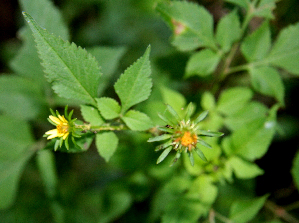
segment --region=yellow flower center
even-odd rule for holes
[[[191,145],[196,145],[197,141],[197,135],[195,134],[191,134],[188,130],[187,133],[186,131],[181,139],[181,143],[182,145],[187,147],[187,145],[190,149]]]
[[[68,132],[69,128],[69,127],[68,123],[62,123],[56,126],[58,133],[59,134],[64,134]]]

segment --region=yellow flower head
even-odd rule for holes
[[[77,138],[81,136],[75,132],[76,130],[76,126],[75,122],[77,118],[73,119],[71,117],[73,113],[73,109],[70,113],[67,112],[68,106],[65,107],[64,115],[60,115],[58,111],[54,112],[51,108],[50,110],[52,114],[52,115],[49,116],[48,121],[52,124],[56,126],[56,128],[48,131],[45,133],[44,137],[47,137],[48,141],[49,139],[58,138],[55,142],[54,148],[55,152],[59,147],[60,149],[64,143],[66,149],[69,150],[69,147],[70,148],[68,139],[71,137],[73,144],[71,145],[76,146],[77,146],[77,144],[74,139],[74,137]]]
[[[64,141],[67,137],[68,137],[70,129],[69,123],[65,118],[63,115],[58,115],[58,117],[57,117],[50,115],[49,118],[52,122],[51,123],[56,125],[56,129],[52,129],[52,130],[46,132],[45,134],[48,135],[47,139],[50,139],[58,137],[62,137]]]
[[[173,163],[175,163],[180,157],[183,152],[188,153],[191,165],[194,165],[193,151],[197,153],[197,154],[202,160],[207,161],[205,156],[199,147],[200,146],[204,146],[210,148],[212,147],[202,139],[201,136],[214,137],[218,137],[224,134],[220,132],[216,132],[201,130],[201,126],[200,122],[207,116],[208,112],[206,111],[198,115],[195,119],[191,119],[192,113],[193,115],[195,109],[194,105],[191,103],[187,106],[184,118],[181,118],[175,110],[169,105],[167,105],[167,112],[165,116],[159,114],[160,118],[168,124],[164,127],[157,127],[161,132],[154,137],[149,139],[148,142],[162,141],[167,140],[163,143],[157,147],[156,151],[164,150],[158,158],[157,163],[162,162],[172,150],[176,150],[176,154]]]

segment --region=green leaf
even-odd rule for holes
[[[275,3],[276,2],[280,0],[261,0],[258,5],[258,7],[254,10],[253,15],[259,17],[263,17],[269,19],[273,19],[274,17],[273,12],[276,6]]]
[[[222,18],[221,19],[217,26],[216,35],[216,39],[219,44],[220,45],[222,50],[226,53],[229,51],[233,43],[237,41],[241,36],[241,31],[239,18],[236,10],[233,11]]]
[[[92,106],[82,105],[80,105],[81,109],[81,113],[85,121],[89,122],[92,125],[100,125],[104,123],[103,119],[102,118],[99,113],[99,111]]]
[[[229,158],[228,163],[232,168],[237,178],[243,179],[247,179],[254,178],[257,176],[261,175],[265,172],[263,170],[259,168],[256,164],[246,161],[236,156],[233,156]]]
[[[43,61],[43,65],[49,81],[52,82],[54,91],[61,97],[73,99],[82,101],[82,102],[96,106],[95,98],[97,94],[98,87],[101,74],[97,63],[94,57],[93,57],[80,47],[78,47],[73,43],[66,42],[56,36],[49,34],[46,30],[41,28],[30,15],[24,12],[23,14],[31,29],[35,38],[40,56]]]
[[[269,195],[264,195],[264,196],[257,198],[245,200],[235,201],[232,205],[230,211],[230,220],[237,223],[244,223],[248,222],[254,218],[258,213],[259,211],[263,206],[268,196]]]
[[[204,110],[214,110],[214,109],[216,105],[215,98],[213,94],[207,91],[203,93],[201,100],[201,105]]]
[[[299,32],[299,23],[294,24],[296,25],[292,25],[286,28],[281,31],[269,54],[265,59],[264,63],[269,63],[273,65],[284,69],[291,73],[298,75],[299,75],[299,38],[298,40]]]
[[[20,31],[20,38],[22,39],[23,43],[22,47],[20,49],[16,55],[10,63],[10,68],[17,74],[30,79],[37,82],[40,85],[44,85],[48,84],[46,81],[41,63],[41,59],[39,58],[35,43],[34,38],[30,29],[29,28],[25,28]]]
[[[208,176],[208,175],[203,174],[199,176],[193,181],[189,191],[188,190],[188,195],[194,194],[194,195],[199,197],[201,202],[206,205],[210,205],[214,203],[216,198],[217,198],[218,188],[213,184],[214,180],[212,176]]]
[[[264,58],[268,53],[270,49],[271,45],[271,35],[270,31],[269,22],[265,21],[260,27],[251,34],[245,38],[241,45],[241,50],[246,59],[251,62],[252,61],[258,61]]]
[[[246,125],[234,132],[233,132],[231,140],[232,140],[232,144],[234,149],[234,153],[248,160],[252,161],[256,159],[260,158],[266,153],[275,133],[276,121],[271,119],[260,118]]]
[[[217,110],[222,113],[228,115],[229,115],[233,114],[237,112],[252,98],[253,94],[253,93],[249,88],[241,87],[235,87],[229,89],[222,92],[219,98],[217,105]]]
[[[209,12],[203,7],[193,3],[184,1],[174,1],[170,3],[162,2],[158,3],[156,9],[172,29],[174,33],[172,43],[175,46],[180,50],[186,51],[194,50],[200,47],[210,47],[216,50],[216,45],[213,36],[213,18]]]
[[[0,118],[0,144],[1,146],[0,153],[0,209],[7,208],[12,205],[15,199],[17,193],[18,185],[23,169],[27,162],[34,152],[34,151],[28,147],[33,143],[33,138],[31,134],[29,125],[27,122],[2,115]]]
[[[172,137],[172,135],[164,134],[162,135],[161,135],[148,139],[147,143],[148,142],[162,141],[168,139]]]
[[[239,6],[244,8],[244,9],[248,10],[250,4],[250,0],[226,0],[224,1],[229,2],[231,3]]]
[[[39,83],[44,85],[46,83],[42,66],[41,65],[41,61],[38,55],[35,44],[34,38],[31,34],[29,27],[25,27],[27,28],[22,28],[20,35],[22,40],[23,40],[23,44],[20,50],[14,59],[11,61],[10,66],[16,73],[21,75],[27,77],[31,78]],[[62,17],[58,9],[53,5],[52,1],[46,0],[20,0],[19,2],[22,10],[32,15],[40,25],[48,30],[49,32],[61,37],[61,38],[66,40],[69,39],[69,34],[67,26]]]
[[[69,40],[69,33],[68,28],[66,24],[63,19],[63,17],[58,8],[54,5],[52,1],[48,0],[19,0],[22,10],[34,17],[37,22],[44,28],[48,30],[48,32],[60,37],[65,40]]]
[[[117,101],[111,98],[105,97],[101,97],[103,98],[98,98],[96,99],[98,107],[99,110],[104,118],[110,120],[108,119],[113,119],[119,117],[121,110],[121,108]]]
[[[121,118],[130,129],[136,131],[144,131],[154,126],[150,118],[145,114],[141,112],[133,110],[130,110],[122,117]]]
[[[37,153],[36,160],[41,177],[42,178],[45,189],[46,194],[50,199],[54,199],[57,194],[58,178],[55,163],[55,158],[53,152],[49,150],[42,150]]]
[[[251,83],[255,90],[263,94],[270,96],[272,96],[277,99],[278,103],[279,101],[281,105],[284,105],[284,85],[281,77],[277,70],[271,67],[265,67],[267,66],[263,67],[257,67],[251,68],[250,67],[249,72],[251,76]]]
[[[100,197],[99,201],[97,200],[96,204],[99,204],[99,208],[98,208],[96,216],[100,218],[99,219],[98,223],[106,223],[113,222],[116,220],[127,211],[130,207],[133,201],[132,195],[128,192],[128,190],[121,185],[121,187],[119,183],[119,186],[111,185],[110,184]]]
[[[158,158],[156,164],[158,164],[164,160],[170,152],[172,150],[172,146],[171,146],[167,148],[161,153],[161,154]]]
[[[150,45],[146,51],[144,55],[139,59],[124,72],[117,81],[114,86],[116,92],[120,99],[122,107],[121,113],[123,114],[132,106],[145,100],[149,97],[151,91],[152,83],[150,76],[151,73],[149,57],[150,51]]]
[[[13,117],[25,120],[31,120],[35,118],[42,112],[45,107],[45,103],[43,101],[43,96],[41,87],[34,82],[28,79],[19,76],[9,75],[0,75],[0,111],[4,113]]]
[[[224,133],[220,132],[215,132],[211,131],[207,130],[209,131],[202,130],[198,130],[197,133],[199,135],[204,136],[215,137],[219,137],[224,135]]]
[[[105,160],[107,162],[108,162],[116,150],[117,148],[118,143],[118,139],[115,133],[113,132],[105,132],[96,135],[96,146],[99,153]]]
[[[160,87],[160,89],[164,103],[170,105],[182,118],[183,114],[182,107],[183,109],[186,105],[186,100],[184,96],[180,93],[176,91],[169,88],[162,86],[164,87]]]
[[[87,49],[88,52],[95,57],[98,62],[100,67],[103,74],[101,77],[101,79],[98,91],[98,95],[100,95],[106,88],[109,81],[113,76],[113,75],[117,69],[119,62],[121,58],[125,53],[127,49],[124,47],[109,47],[98,46],[91,48]]]
[[[209,49],[205,49],[200,51],[193,54],[190,58],[187,64],[185,73],[185,77],[189,77],[194,75],[203,76],[207,76],[213,73],[215,70],[221,58],[221,55],[216,53]]]
[[[207,161],[207,159],[204,154],[200,149],[196,147],[195,150],[195,151],[200,158],[204,161]],[[200,143],[203,142],[202,140]]]
[[[195,124],[197,124],[206,118],[208,114],[208,111],[204,111],[200,113],[194,121]]]
[[[294,158],[292,167],[291,172],[293,178],[296,186],[299,191],[299,151],[298,151],[295,156],[295,158]]]
[[[258,119],[262,118],[266,118],[266,116],[268,112],[268,108],[263,104],[255,101],[251,101],[251,102],[244,105],[242,109],[238,112],[225,118],[225,122],[224,120],[226,126],[233,131],[235,131],[240,128],[244,125],[246,125],[251,122]]]

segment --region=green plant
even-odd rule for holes
[[[276,214],[274,205],[268,200],[269,193],[258,197],[255,193],[255,178],[265,173],[255,162],[267,153],[275,135],[280,130],[277,118],[278,110],[285,108],[285,86],[283,79],[299,76],[299,23],[283,28],[273,42],[271,36],[271,21],[277,0],[227,0],[225,5],[230,11],[218,21],[214,29],[214,18],[202,5],[186,1],[106,1],[78,1],[83,7],[68,11],[73,1],[66,1],[62,13],[48,0],[19,0],[27,26],[21,29],[22,46],[9,64],[15,75],[0,75],[0,142],[2,146],[0,156],[0,204],[6,222],[28,219],[60,222],[110,222],[114,221],[159,222],[264,222],[282,222],[276,218],[289,222],[299,221],[289,214]],[[85,49],[69,41],[70,33],[61,15],[71,19],[93,4],[104,6],[106,10],[101,34],[87,26],[77,33],[78,42],[93,46]],[[172,30],[171,47],[151,32],[146,35],[149,40],[140,47],[137,33],[144,31],[144,23],[136,26],[136,36],[126,36],[127,28],[123,19],[128,15],[133,15],[143,21],[157,21],[156,12]],[[45,189],[44,195],[34,195],[34,202],[25,196],[19,204],[31,204],[17,216],[18,207],[9,209],[14,204],[22,172],[29,167],[38,172]],[[51,212],[51,221],[30,214],[28,210],[36,208],[33,202]],[[105,43],[105,33],[114,44],[125,43],[126,47],[111,47],[95,46],[97,34]],[[294,161],[292,175],[298,188],[299,160],[297,155]],[[248,31],[254,18],[262,18],[261,23],[253,32]],[[41,186],[40,182],[30,185],[30,176],[20,191]],[[142,48],[145,54],[133,63],[137,55],[131,48]],[[123,56],[122,75],[114,77]],[[80,170],[74,171],[66,162],[74,162]],[[55,128],[51,130],[47,120],[49,107],[52,114],[48,120]],[[90,157],[95,157],[94,149],[105,161],[97,157],[95,162]],[[260,212],[264,206],[275,213]],[[112,13],[115,7],[122,10],[118,15]],[[154,153],[155,148],[164,151],[160,154]],[[163,52],[173,56],[165,59]],[[143,205],[147,211],[142,210],[138,205]],[[177,63],[179,72],[174,68]],[[198,83],[204,83],[199,89]],[[96,18],[93,23],[99,24]],[[40,198],[46,196],[46,201]]]

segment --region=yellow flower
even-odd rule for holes
[[[47,139],[50,139],[58,137],[62,137],[64,141],[67,137],[68,137],[70,129],[70,127],[69,123],[65,118],[63,115],[58,115],[58,117],[56,117],[51,115],[50,114],[49,119],[53,122],[51,123],[56,125],[56,129],[53,129],[46,132],[45,134],[48,135]]]

